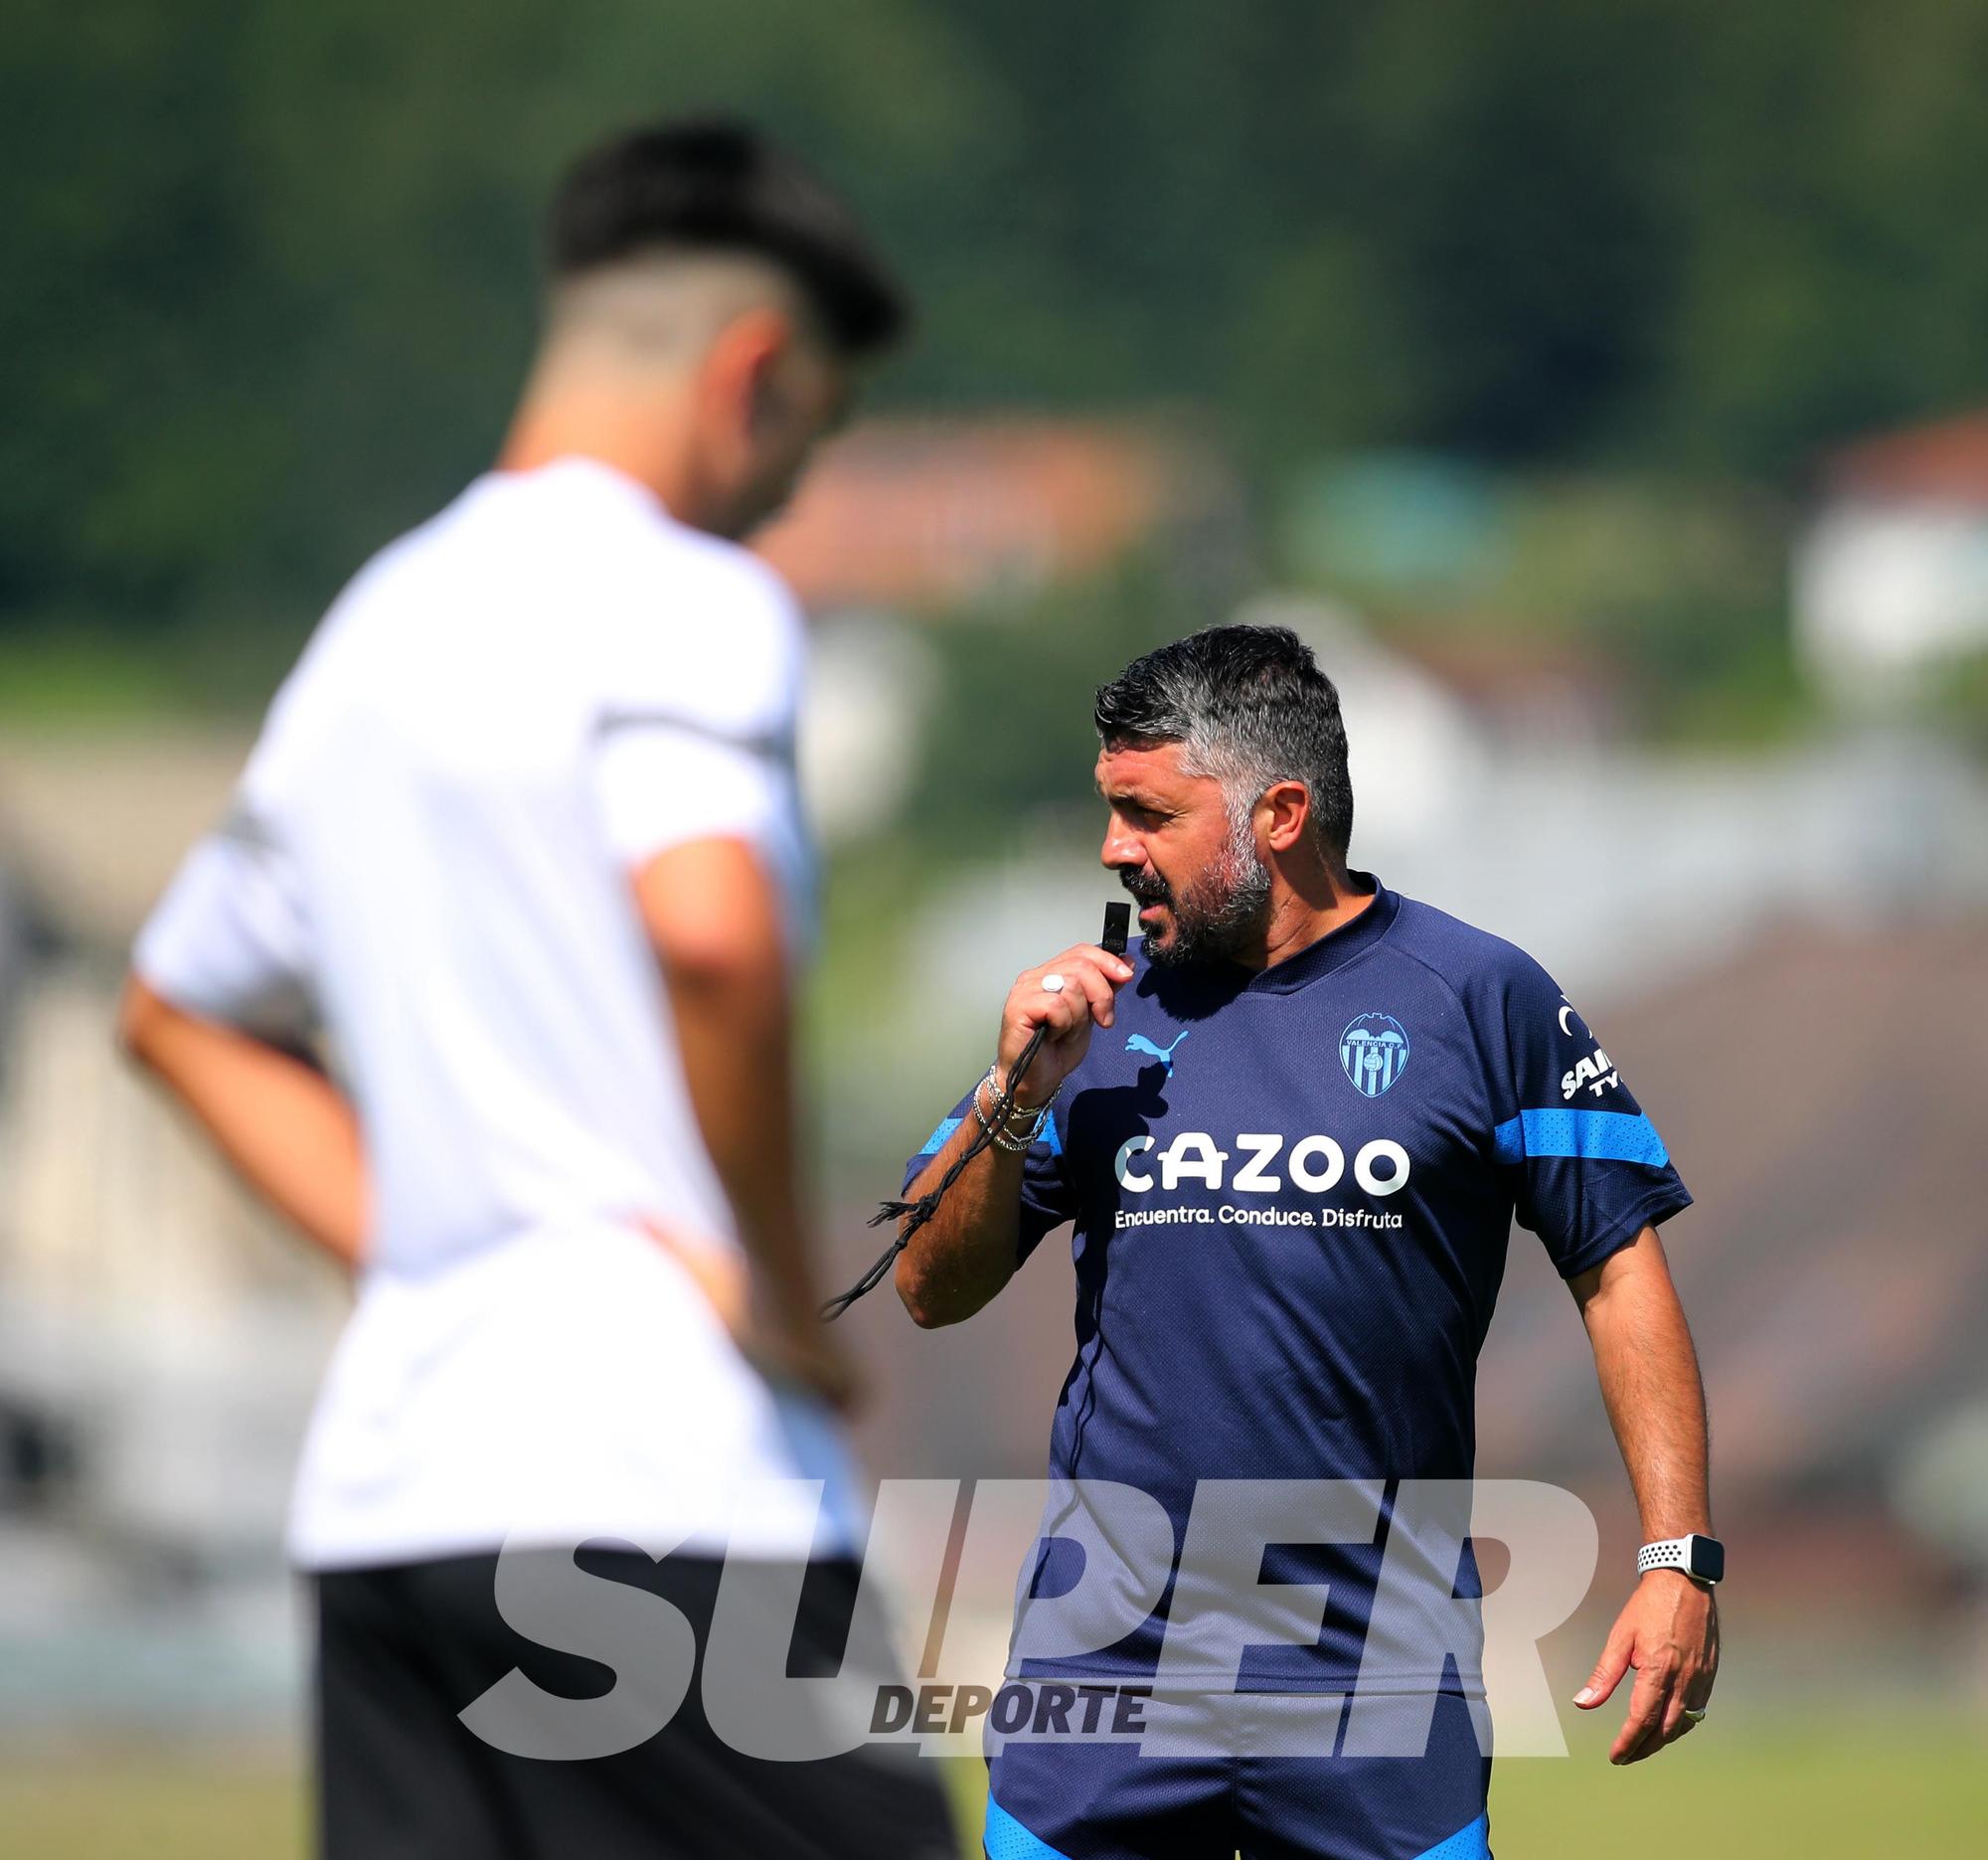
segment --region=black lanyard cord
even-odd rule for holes
[[[822,1321],[831,1322],[882,1281],[914,1235],[933,1218],[945,1193],[979,1155],[992,1145],[994,1131],[1002,1127],[1015,1108],[1014,1098],[1047,1033],[1047,1026],[1039,1026],[1026,1044],[978,1133],[930,1191],[912,1200],[886,1199],[867,1225],[874,1228],[894,1219],[903,1223],[889,1247],[854,1285],[822,1306]]]
[[[852,1287],[822,1306],[821,1319],[830,1323],[884,1279],[917,1231],[933,1218],[945,1193],[973,1161],[993,1143],[995,1130],[1003,1128],[1015,1108],[1014,1098],[1048,1032],[1047,1023],[1038,1026],[1024,1047],[997,1098],[992,1114],[985,1117],[976,1136],[930,1191],[914,1200],[886,1199],[868,1223],[873,1228],[894,1220],[903,1223],[888,1249]],[[1120,901],[1107,902],[1098,946],[1115,956],[1124,955],[1129,935],[1130,906]],[[975,1086],[974,1103],[977,1114],[979,1085]]]

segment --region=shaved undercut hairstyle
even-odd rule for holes
[[[678,254],[742,256],[769,261],[793,280],[829,342],[846,358],[870,357],[898,342],[910,320],[909,302],[901,287],[869,245],[850,210],[810,169],[743,122],[712,119],[668,123],[622,132],[577,161],[556,192],[548,228],[550,269],[556,287],[620,264]]]
[[[1232,821],[1240,830],[1260,794],[1277,781],[1301,780],[1309,792],[1313,824],[1325,849],[1342,862],[1350,843],[1354,815],[1347,741],[1337,689],[1296,633],[1282,627],[1237,624],[1212,627],[1144,654],[1095,692],[1094,723],[1106,750],[1180,744],[1186,772],[1215,777],[1222,785]]]

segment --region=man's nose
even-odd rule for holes
[[[1109,869],[1142,868],[1145,863],[1143,851],[1136,838],[1114,822],[1107,827],[1100,852],[1100,863]]]

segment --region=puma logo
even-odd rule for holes
[[[1163,1049],[1142,1034],[1134,1033],[1128,1036],[1125,1051],[1151,1056],[1162,1063],[1170,1080],[1173,1067],[1173,1053],[1192,1029],[1181,1032],[1170,1046]]]

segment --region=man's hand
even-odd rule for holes
[[[1686,1715],[1687,1709],[1704,1710],[1712,1691],[1719,1662],[1720,1631],[1714,1592],[1675,1570],[1658,1570],[1644,1576],[1612,1628],[1588,1683],[1574,1697],[1577,1707],[1591,1711],[1605,1704],[1628,1668],[1637,1671],[1626,1718],[1609,1751],[1610,1764],[1627,1765],[1641,1761],[1692,1732],[1698,1722]]]
[[[643,1228],[689,1275],[728,1331],[740,1352],[767,1381],[796,1383],[845,1413],[860,1404],[861,1382],[852,1362],[813,1308],[780,1313],[764,1295],[755,1298],[751,1271],[746,1262],[725,1249],[688,1240],[653,1218],[644,1218]]]
[[[996,1053],[1001,1080],[1006,1083],[1023,1049],[1039,1027],[1047,1026],[1048,1033],[1018,1093],[1017,1107],[1025,1110],[1043,1104],[1085,1055],[1092,1024],[1109,1027],[1114,1017],[1114,991],[1134,974],[1132,964],[1094,944],[1083,943],[1018,977],[1004,1006]],[[1044,989],[1045,975],[1060,975],[1064,985],[1059,993]]]
[[[1019,1265],[1019,1216],[1024,1154],[988,1147],[959,1178],[932,1220],[920,1227],[897,1262],[894,1283],[912,1321],[927,1329],[961,1321],[985,1306],[1006,1284]],[[1047,1029],[1043,1045],[1021,1084],[1016,1102],[1024,1112],[1042,1107],[1085,1054],[1092,1024],[1109,1026],[1114,1018],[1115,990],[1133,977],[1133,964],[1093,943],[1082,943],[1017,977],[1003,1008],[996,1052],[997,1073],[1005,1083],[1037,1029]],[[968,1115],[909,1187],[912,1198],[929,1191],[981,1140],[977,1117]],[[982,1116],[989,1110],[985,1081],[974,1088]],[[1061,988],[1044,988],[1047,976],[1061,976]]]

